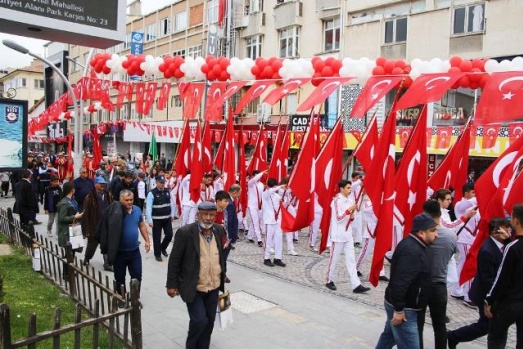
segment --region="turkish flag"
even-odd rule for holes
[[[476,267],[477,255],[481,246],[485,239],[489,237],[488,223],[491,218],[498,217],[504,217],[505,213],[503,207],[503,194],[506,187],[502,182],[508,183],[508,178],[511,178],[514,170],[513,164],[516,159],[520,158],[523,147],[523,137],[521,137],[508,147],[486,170],[475,183],[475,188],[479,211],[482,215],[478,234],[467,256],[460,278],[460,283],[463,283],[476,275]]]
[[[259,135],[259,132],[257,131],[253,131],[251,132],[251,136],[249,142],[249,143],[251,146],[255,146],[257,143]]]
[[[267,134],[262,129],[263,126],[260,126],[259,136],[256,143],[251,160],[247,169],[247,173],[251,173],[255,170],[262,172],[268,169],[267,158]]]
[[[509,138],[509,144],[513,143],[519,138],[523,135],[523,124],[521,123],[511,123],[509,126],[508,130]]]
[[[223,94],[226,88],[226,82],[212,82],[207,92],[206,105],[204,116],[205,120],[210,121],[219,121],[223,120],[223,110],[222,106],[215,107],[215,103]]]
[[[493,73],[484,88],[476,110],[475,123],[479,125],[504,121],[512,120],[523,117],[523,72],[516,72],[501,72]]]
[[[188,119],[186,120],[180,143],[174,161],[173,169],[176,171],[178,176],[184,177],[191,168],[190,140],[191,133]]]
[[[342,119],[338,118],[325,143],[318,155],[315,163],[317,176],[316,177],[315,191],[316,191],[318,202],[323,209],[323,215],[320,223],[320,227],[322,234],[319,251],[320,255],[326,249],[329,227],[330,229],[331,210],[330,206],[332,199],[336,194],[338,190],[337,182],[341,179],[343,171],[343,165],[341,160],[343,157],[343,151],[344,135]]]
[[[224,21],[225,15],[227,8],[227,1],[225,0],[218,0],[218,22],[219,26],[222,26]]]
[[[243,86],[248,82],[246,81],[234,81],[230,83],[229,83],[223,94],[218,98],[216,100],[214,103],[214,107],[217,108],[221,108],[221,107],[225,102],[227,100],[240,91]],[[232,110],[230,112],[232,115]]]
[[[360,93],[351,111],[351,117],[356,117],[363,118],[369,109],[370,109],[400,82],[404,77],[384,76],[371,76]]]
[[[202,163],[203,173],[211,173],[213,168],[212,155],[212,139],[210,127],[210,123],[206,122],[203,129],[202,140],[202,149],[203,153],[202,154],[203,158]]]
[[[386,252],[390,250],[392,243],[394,201],[394,183],[395,161],[395,145],[396,113],[392,111],[385,122],[382,133],[377,144],[375,153],[370,167],[363,181],[365,189],[372,204],[375,215],[379,218],[375,231],[375,246],[371,266],[369,281],[376,287],[379,278],[379,274],[383,267],[383,260]]]
[[[298,106],[297,111],[306,111],[311,109],[315,106],[321,103],[327,99],[332,93],[342,85],[353,78],[346,77],[338,77],[336,78],[329,78],[320,83],[303,103]]]
[[[194,146],[193,145],[192,161],[190,181],[189,188],[190,193],[190,197],[193,202],[198,202],[200,198],[202,182],[203,178],[203,171],[202,164],[203,160],[202,151],[202,145],[200,124],[201,123],[197,122]]]
[[[408,127],[400,127],[402,128],[398,128],[400,144],[400,148],[404,149],[407,144],[407,142],[412,131],[412,128]],[[424,138],[426,143],[426,132]]]
[[[489,149],[493,147],[496,143],[497,138],[500,130],[500,125],[487,125],[483,126],[483,134],[482,143],[481,145],[482,149]]]
[[[231,108],[227,122],[226,128],[225,141],[224,157],[223,164],[223,176],[224,186],[225,190],[229,190],[231,185],[235,184],[236,180],[236,158],[234,132],[232,112]]]
[[[158,110],[164,110],[165,106],[166,106],[168,98],[170,94],[171,87],[171,83],[162,83],[159,99],[157,107]]]
[[[470,132],[471,125],[469,121],[465,127],[453,148],[457,148],[452,152],[453,158],[451,162],[451,179],[450,186],[455,189],[454,198],[454,202],[459,202],[462,198],[463,193],[462,190],[463,186],[467,183],[468,172],[469,156]]]
[[[283,85],[274,89],[264,98],[263,102],[268,104],[272,106],[288,94],[292,92],[301,86],[310,81],[310,78],[291,78],[286,81]]]
[[[477,130],[477,126],[473,125],[470,128],[470,141],[469,150],[475,149],[476,145]]]
[[[356,148],[353,154],[354,157],[359,161],[366,172],[370,170],[371,163],[374,156],[376,146],[379,138],[377,120],[376,116],[374,115],[365,132],[361,141]]]
[[[415,106],[420,104],[424,104],[441,100],[445,92],[452,87],[455,82],[465,75],[465,73],[437,73],[433,74],[423,74],[414,80],[414,81],[407,91],[399,100],[397,104],[397,109],[404,109]]]
[[[136,108],[136,112],[139,114],[143,114],[144,101],[144,97],[146,88],[145,87],[145,83],[141,82],[136,84],[136,103],[135,101]]]
[[[223,164],[225,145],[225,138],[221,132],[222,131],[215,131],[215,139],[218,132],[220,135],[220,142],[214,158],[214,164],[218,170],[223,171]]]
[[[449,127],[438,127],[437,130],[437,135],[435,149],[447,149],[450,147],[450,143],[452,134],[452,127],[448,126]]]
[[[516,168],[506,188],[503,199],[503,204],[505,211],[511,213],[514,205],[522,202],[521,198],[521,194],[523,191],[523,177],[521,174],[521,168]],[[520,167],[521,158],[516,160],[514,165]]]
[[[238,156],[239,182],[241,190],[240,193],[239,202],[242,209],[244,213],[248,203],[247,191],[248,193],[247,182],[247,173],[245,163],[246,165],[245,149],[245,145],[242,141],[238,141],[238,148],[239,152]],[[242,137],[243,131],[243,125],[240,125],[240,137]],[[238,207],[235,208],[238,209]]]
[[[253,83],[253,84],[241,99],[237,105],[235,111],[234,109],[234,114],[240,114],[245,106],[265,92],[274,82],[271,80],[260,80]]]
[[[184,94],[184,99],[183,118],[188,119],[194,119],[200,106],[204,91],[205,86],[205,82],[198,82],[194,83],[190,83],[186,90]]]
[[[395,215],[400,223],[403,225],[404,236],[409,235],[412,225],[412,218],[423,211],[422,204],[426,201],[427,183],[427,165],[426,130],[427,121],[426,104],[421,115],[418,119],[405,148],[400,162],[395,175],[395,188],[396,192],[395,203]]]
[[[128,85],[131,83],[125,82],[119,82],[117,86],[118,90],[118,94],[116,104],[117,107],[120,108],[123,106],[124,97],[126,96],[126,91],[127,93]],[[114,83],[113,81],[113,85],[114,87]]]
[[[146,91],[144,107],[144,115],[149,115],[150,111],[155,99],[157,88],[157,82],[148,82],[146,86]]]

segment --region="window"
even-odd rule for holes
[[[461,7],[454,9],[453,28],[453,34],[459,34],[480,33],[484,31],[485,19],[484,15],[485,9],[485,4],[483,3],[481,4],[474,4]]]
[[[405,42],[407,38],[407,17],[385,21],[385,43],[396,43]]]
[[[131,43],[131,36],[132,34],[127,32],[125,41],[124,45],[124,49],[129,48]],[[87,55],[86,53],[85,55]]]
[[[145,29],[145,42],[155,40],[157,35],[157,30],[156,23],[152,23],[152,24],[147,25]]]
[[[249,14],[257,13],[258,12],[263,11],[263,0],[249,0],[248,5],[248,10],[246,11]]]
[[[197,46],[192,46],[188,48],[187,52],[187,56],[189,56],[195,58],[199,56],[203,56],[203,46],[201,45],[195,45]]]
[[[262,35],[256,35],[246,38],[246,57],[253,59],[253,60],[261,56]]]
[[[187,11],[181,11],[183,12],[176,13],[174,16],[174,30],[175,32],[183,30],[187,28]]]
[[[26,83],[26,78],[19,78],[15,80],[15,88],[23,88],[27,86]]]
[[[34,88],[37,89],[44,89],[45,85],[45,81],[40,79],[35,79],[34,82]]]
[[[159,36],[164,36],[170,33],[170,20],[169,18],[165,18],[160,21],[160,31]]]
[[[173,56],[180,56],[184,58],[185,58],[185,51],[184,49],[180,49],[180,50],[173,51]]]
[[[280,50],[279,57],[298,57],[298,51],[299,27],[295,26],[291,27],[279,31]]]
[[[244,114],[256,114],[257,112],[258,105],[260,104],[260,97],[258,97],[252,101],[248,104],[247,105],[244,110]]]
[[[172,107],[182,107],[182,105],[181,100],[179,96],[173,96],[175,95],[171,96],[171,100],[170,105]]]
[[[334,19],[323,21],[324,33],[324,51],[331,51],[339,49],[341,28],[340,27],[340,18],[334,18]]]
[[[289,93],[286,97],[286,113],[289,115],[296,114],[297,112],[298,102],[298,98],[297,93]]]
[[[218,18],[219,6],[218,0],[211,0],[208,2],[207,13],[207,21],[210,25],[211,24],[218,22]]]

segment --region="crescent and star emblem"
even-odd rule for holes
[[[324,171],[323,181],[324,181],[325,188],[329,188],[331,175],[333,163],[333,159],[331,158],[328,163]]]
[[[513,129],[513,135],[517,137],[518,137],[522,134],[523,130],[523,128],[519,126],[518,126]]]
[[[259,94],[263,93],[268,86],[268,85],[263,84],[261,85],[260,85],[254,89],[252,94],[253,98],[256,98],[257,94]]]
[[[301,81],[295,80],[291,81],[290,81],[284,84],[282,91],[285,94],[289,93],[290,91],[295,89],[299,87],[301,85]],[[292,85],[296,85],[295,87],[291,88]]]
[[[516,76],[514,77],[508,78],[504,80],[500,83],[498,88],[500,92],[504,92],[502,90],[505,85],[511,82],[516,81],[523,81],[523,76]],[[514,92],[510,91],[507,93],[503,94],[503,96],[502,100],[511,100],[519,91],[523,90],[523,85],[521,85],[519,89],[520,90],[514,91],[517,93],[512,93]]]
[[[491,138],[496,135],[496,130],[493,128],[489,128],[486,133],[486,135],[491,137]]]
[[[322,96],[325,92],[330,93],[330,91],[328,91],[328,87],[332,85],[336,86],[336,88],[340,86],[341,84],[341,82],[337,81],[333,82],[331,82],[325,85],[322,89],[321,95],[322,93]]]
[[[508,154],[502,158],[500,160],[496,165],[492,173],[492,179],[494,184],[496,188],[499,188],[500,184],[501,174],[505,168],[511,164],[514,160],[517,155],[517,151],[515,151]]]
[[[395,161],[395,145],[391,144],[389,146],[388,154],[383,166],[382,175],[385,180],[387,169],[389,165],[389,161],[393,161],[392,162],[393,165]],[[394,199],[396,195],[395,191],[394,190],[390,197],[382,199],[382,203],[385,201],[389,201]],[[385,193],[381,194],[384,195]]]
[[[438,77],[428,80],[425,84],[425,86],[427,90],[430,90],[442,84],[442,83],[434,84],[431,85],[432,82],[443,81],[443,83],[444,83],[449,81],[451,78],[447,76],[440,76],[442,77]]]
[[[265,143],[263,139],[260,142],[260,147],[259,152],[260,150],[260,155],[259,157],[261,162],[266,162],[266,149],[264,149],[264,143]],[[264,153],[265,155],[265,160],[264,157]]]
[[[393,81],[389,79],[385,79],[385,80],[380,81],[375,84],[371,87],[370,92],[373,94],[371,95],[371,99],[374,100],[378,98],[379,94],[378,92],[374,93],[372,93],[373,91],[376,88],[381,85],[386,85],[381,89],[384,89],[388,87],[392,82]]]

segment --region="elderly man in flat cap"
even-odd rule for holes
[[[169,260],[166,286],[169,297],[181,296],[182,300],[186,303],[190,319],[186,348],[209,348],[216,314],[219,290],[224,291],[224,281],[226,270],[222,241],[225,233],[223,227],[214,223],[217,211],[216,205],[212,202],[203,202],[198,205],[197,222],[184,225],[176,232],[174,244]]]

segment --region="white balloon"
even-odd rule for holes
[[[484,67],[485,71],[490,74],[491,73],[495,72],[497,68],[498,63],[496,60],[490,59],[489,60],[485,62]]]
[[[417,69],[412,69],[410,73],[409,72],[409,76],[410,76],[412,80],[414,80],[421,75],[420,71]]]

